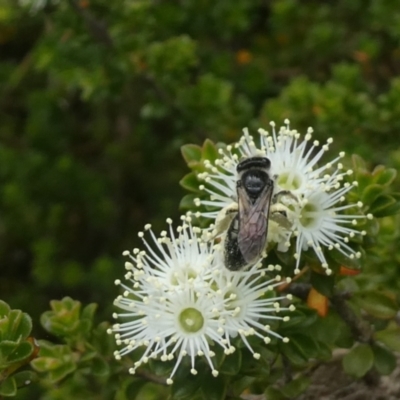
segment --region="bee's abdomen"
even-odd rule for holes
[[[224,258],[226,268],[232,271],[237,271],[245,267],[247,263],[239,247],[238,242],[239,221],[239,217],[235,215],[235,217],[232,221],[230,226],[227,231],[224,246]]]

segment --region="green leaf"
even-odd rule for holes
[[[218,158],[218,151],[216,146],[210,139],[206,139],[203,145],[203,160],[208,160],[212,162],[216,159]]]
[[[2,340],[0,343],[0,353],[3,357],[7,357],[13,352],[14,352],[18,345],[18,343],[14,341],[6,340]]]
[[[195,205],[194,201],[198,196],[194,194],[187,194],[181,199],[179,207],[182,209],[186,210],[188,209],[192,209],[196,206]]]
[[[378,184],[385,186],[389,186],[395,179],[397,175],[397,173],[396,169],[392,168],[386,168],[378,174],[375,180]]]
[[[373,203],[379,195],[380,196],[383,192],[383,188],[381,185],[375,184],[371,184],[367,186],[363,192],[361,197],[361,201],[365,204],[369,205]]]
[[[249,388],[256,379],[254,376],[248,376],[247,375],[240,377],[236,376],[234,380],[230,382],[230,388],[231,386],[233,392],[238,396],[246,389]]]
[[[131,378],[127,379],[125,378],[118,383],[117,390],[115,394],[115,398],[112,400],[123,400],[144,399],[142,390],[145,385],[149,386],[149,384],[146,380],[138,378],[133,379]],[[153,395],[152,399],[157,399]]]
[[[334,275],[330,276],[320,274],[313,271],[312,270],[310,280],[311,284],[318,292],[327,297],[329,297],[333,294],[333,290],[335,281]]]
[[[81,355],[80,360],[82,362],[90,362],[97,356],[97,352],[91,345],[87,344],[86,345],[86,351]]]
[[[375,213],[373,214],[378,218],[394,215],[399,213],[400,211],[400,194],[398,193],[393,193],[389,196],[395,201],[393,203],[388,205],[382,210]]]
[[[253,354],[246,350],[241,349],[242,353],[241,372],[245,374],[250,376],[257,377],[264,374],[269,375],[269,370],[268,360],[270,360],[270,357],[264,355],[266,349],[264,348],[262,349],[257,348],[256,352],[259,352],[261,356],[259,360],[256,360],[253,355]],[[264,365],[264,361],[263,356],[266,362]]]
[[[265,394],[266,399],[271,400],[286,400],[289,398],[285,395],[284,395],[282,391],[271,386],[266,389]]]
[[[363,309],[369,314],[376,318],[385,319],[390,319],[394,317],[397,313],[399,307],[395,301],[390,297],[380,292],[372,291],[367,291],[354,294],[353,300]]]
[[[366,238],[364,238],[364,243],[368,237],[370,235],[372,240],[372,237],[377,236],[380,230],[380,226],[379,221],[375,218],[371,219],[373,220],[367,220],[365,226],[365,230],[367,231],[367,235],[368,234]]]
[[[385,169],[385,166],[383,165],[378,165],[376,166],[375,166],[371,174],[371,175],[374,179],[375,182],[376,180]]]
[[[360,270],[361,268],[360,258],[355,257],[351,259],[335,248],[333,249],[327,253],[327,258],[330,259],[334,260],[339,266],[343,266],[347,267],[351,269]],[[361,250],[357,245],[353,244],[352,246],[353,250],[357,252]]]
[[[93,323],[91,320],[87,319],[84,319],[79,321],[76,331],[72,333],[80,334],[84,336],[88,335],[92,329]]]
[[[47,372],[47,379],[54,383],[62,379],[69,374],[75,371],[77,367],[71,348],[65,345],[57,345],[44,341],[40,341],[40,350],[39,357],[30,362],[32,367],[39,372]]]
[[[65,314],[68,310],[68,317],[71,319],[77,319],[79,315],[81,304],[79,301],[76,301],[69,297],[65,297],[61,300],[51,300],[50,303],[52,310],[56,313],[60,313]]]
[[[190,163],[194,161],[198,163],[201,159],[202,155],[202,150],[200,146],[193,144],[186,144],[182,146],[181,147],[181,152],[184,159],[186,163],[190,166]]]
[[[214,350],[213,363],[218,371],[219,371],[221,366],[227,357],[227,356],[225,353],[223,348],[218,346]]]
[[[61,367],[63,363],[63,361],[56,358],[48,357],[40,357],[38,358],[33,360],[31,363],[35,370],[39,372],[47,372],[53,370],[55,370]]]
[[[282,325],[281,331],[284,335],[289,336],[294,332],[298,332],[303,331],[308,328],[315,323],[318,319],[318,315],[315,311],[308,308],[300,310],[302,309],[297,308],[297,309],[289,314],[290,319],[283,324]]]
[[[381,195],[371,204],[369,212],[370,211],[376,218],[381,218],[389,215],[391,214],[387,211],[393,209],[393,207],[397,208],[395,198],[389,195]]]
[[[14,374],[13,377],[15,380],[17,387],[20,388],[27,386],[34,382],[38,381],[38,377],[35,372],[26,370],[27,371],[21,371]]]
[[[192,192],[196,192],[200,193],[199,186],[199,182],[196,176],[193,172],[191,172],[183,177],[180,181],[179,183],[183,188]]]
[[[379,213],[378,216],[380,218],[386,216],[390,216],[395,215],[400,213],[400,201],[395,201],[397,202],[385,208],[384,213]]]
[[[60,381],[66,377],[67,376],[73,373],[76,369],[76,365],[72,362],[66,362],[61,366],[53,371],[49,371],[48,378],[52,383],[55,383]]]
[[[104,356],[111,355],[115,348],[115,342],[113,337],[106,332],[109,328],[109,323],[105,322],[101,322],[91,333],[92,337],[91,341],[94,347],[98,352]]]
[[[143,386],[147,383],[144,379],[139,379],[137,378],[133,379],[129,378],[131,379],[124,379],[121,383],[118,388],[118,392],[115,400],[123,400],[136,399]],[[122,394],[124,394],[124,397],[122,397]],[[120,394],[120,396],[117,395]]]
[[[0,395],[6,397],[12,397],[16,395],[17,393],[17,386],[14,378],[13,377],[9,377],[2,382],[0,384]]]
[[[82,310],[81,317],[83,319],[87,319],[92,322],[94,318],[95,313],[98,307],[99,306],[95,303],[92,303],[88,305]]]
[[[333,345],[337,339],[338,339],[342,332],[343,321],[334,312],[329,312],[327,316],[319,319],[317,323],[314,325],[312,330],[314,334],[318,341],[326,344]]]
[[[43,327],[49,332],[58,336],[66,336],[77,333],[80,327],[80,317],[81,303],[65,296],[61,301],[57,300],[53,300],[50,302],[52,311],[47,311],[42,314],[40,320]]]
[[[217,376],[219,377],[213,378],[207,378],[203,383],[201,387],[202,396],[204,400],[224,400],[226,397],[227,386],[228,380],[222,375]]]
[[[27,314],[26,313],[22,313],[21,319],[18,326],[15,331],[15,335],[19,336],[19,340],[23,340],[27,338],[30,334],[32,329],[32,321],[31,317]]]
[[[190,400],[196,393],[199,389],[202,383],[202,376],[200,375],[184,374],[186,375],[179,378],[175,377],[174,381],[171,388],[171,393],[172,399],[186,399]]]
[[[172,370],[173,366],[172,362],[166,361],[165,362],[160,360],[152,359],[150,357],[148,365],[150,369],[155,375],[160,376],[168,376]]]
[[[388,329],[377,332],[374,335],[375,339],[385,344],[386,346],[395,351],[400,352],[400,328],[396,326],[396,327],[392,328],[388,328]]]
[[[8,360],[13,363],[14,363],[22,361],[28,358],[32,353],[34,349],[34,346],[29,342],[26,341],[19,344],[18,345],[10,355],[9,353]]]
[[[356,154],[353,154],[352,156],[352,160],[353,168],[355,171],[364,170],[366,171],[367,170],[367,166],[365,162],[362,157]]]
[[[240,371],[242,360],[242,353],[240,349],[237,349],[234,353],[225,358],[223,363],[218,369],[220,373],[228,375],[236,375]]]
[[[359,378],[363,376],[372,368],[374,361],[374,357],[373,352],[370,346],[365,344],[360,344],[351,349],[349,353],[345,355],[342,361],[343,367],[346,373],[355,377]]]
[[[286,385],[281,389],[283,394],[292,399],[292,398],[296,398],[302,393],[306,390],[310,383],[310,379],[306,377],[300,377],[300,378],[292,380],[291,382]]]
[[[165,361],[149,359],[149,363],[148,363],[151,372],[158,376],[168,376],[171,372],[174,365],[171,361]]]
[[[22,311],[18,310],[11,310],[9,314],[8,315],[8,335],[9,335],[8,339],[19,341],[20,339],[16,334],[18,327],[21,322],[23,315]]]
[[[318,356],[319,348],[318,344],[313,337],[310,337],[310,335],[304,334],[295,334],[290,337],[290,342],[295,343],[297,346],[303,353],[308,359],[311,358],[316,357]]]
[[[307,355],[306,349],[302,347],[301,340],[299,345],[298,341],[291,336],[289,343],[279,343],[279,347],[281,351],[293,364],[298,365],[305,365],[311,356],[312,355]],[[304,340],[312,340],[308,338]]]
[[[396,367],[397,362],[396,357],[391,351],[384,347],[378,344],[373,344],[372,348],[374,355],[374,365],[377,371],[382,375],[387,375],[391,374]]]
[[[5,302],[1,300],[0,301],[0,318],[1,318],[9,314],[10,310],[10,309],[9,305]]]
[[[92,360],[92,365],[91,372],[95,375],[102,377],[108,376],[110,372],[110,368],[109,363],[99,356],[97,356]]]
[[[326,343],[322,342],[318,342],[318,358],[322,360],[327,361],[331,360],[332,356],[332,348]]]
[[[32,327],[32,323],[31,319],[29,315],[19,310],[10,310],[6,303],[2,302],[0,305],[3,314],[0,318],[0,340],[8,340],[18,342],[25,340],[29,335],[31,331]]]

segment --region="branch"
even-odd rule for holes
[[[284,292],[286,292],[295,296],[303,300],[306,300],[309,292],[311,288],[311,285],[307,283],[290,283],[284,288]]]
[[[358,317],[349,306],[346,301],[351,297],[351,293],[345,291],[340,292],[335,292],[329,299],[332,305],[342,319],[350,328],[354,339],[363,343],[370,343],[372,339],[372,332],[368,323],[367,323]],[[284,290],[287,292],[305,301],[311,288],[311,285],[307,283],[292,283]]]
[[[140,377],[148,381],[165,386],[167,386],[166,379],[153,374],[145,370],[137,370],[136,372],[135,370],[135,375]]]
[[[335,308],[339,315],[346,323],[350,328],[355,339],[362,343],[370,343],[372,339],[372,332],[369,324],[362,320],[358,318],[358,317],[345,301],[346,297],[348,298],[350,295],[346,291],[341,293],[334,293],[330,300],[332,304]]]
[[[346,300],[350,299],[352,294],[346,291],[336,292],[329,298],[331,304],[343,321],[348,325],[355,340],[361,343],[366,343],[372,345],[375,343],[372,335],[372,329],[368,323],[357,316],[348,304]],[[311,288],[311,284],[301,283],[294,283],[285,289],[286,291],[303,300],[307,300],[308,293]],[[379,375],[375,369],[371,369],[363,378],[368,385],[377,385],[379,382]]]

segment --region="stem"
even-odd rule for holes
[[[284,384],[288,384],[289,383],[293,380],[292,371],[292,367],[288,359],[288,358],[283,355],[282,356],[282,360],[284,375],[283,380],[284,378]]]
[[[287,283],[286,282],[281,284],[277,289],[280,292],[285,290],[290,286],[297,280],[306,273],[309,269],[306,265],[292,280],[291,282]]]
[[[167,384],[165,378],[159,377],[145,370],[137,370],[135,373],[135,375],[139,376],[144,379],[151,382],[165,386],[167,386]]]

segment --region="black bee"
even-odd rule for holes
[[[269,210],[271,205],[274,187],[274,182],[270,177],[269,172],[271,164],[269,159],[265,157],[251,157],[240,162],[237,166],[238,179],[237,184],[237,213],[233,218],[227,230],[224,246],[224,254],[225,264],[228,269],[234,271],[239,270],[252,263],[257,262],[266,246],[267,238]]]

